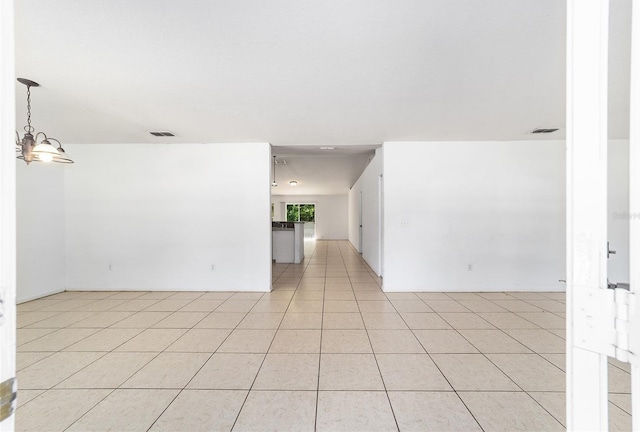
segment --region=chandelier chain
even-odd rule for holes
[[[24,129],[27,133],[31,133],[35,130],[34,129],[31,125],[31,108],[30,101],[31,103],[31,98],[30,87],[32,86],[27,85],[27,126],[24,127]]]

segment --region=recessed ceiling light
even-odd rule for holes
[[[337,147],[323,146],[319,148],[322,150],[335,150],[336,148]]]
[[[293,180],[289,182],[290,186],[297,186],[298,182],[294,180]]]

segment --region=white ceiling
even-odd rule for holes
[[[319,195],[346,194],[350,188],[359,177],[375,153],[376,146],[359,145],[361,146],[338,146],[333,150],[322,150],[316,146],[272,146],[272,153],[278,162],[286,161],[286,164],[277,164],[275,169],[278,186],[270,190],[273,195]],[[292,186],[288,183],[293,180],[297,182],[297,186]]]
[[[33,90],[33,125],[66,143],[217,142],[268,142],[276,146],[379,145],[386,141],[413,140],[503,140],[564,138],[564,130],[543,137],[527,133],[537,127],[565,127],[565,2],[560,0],[224,0],[17,0],[16,5],[16,75],[38,81],[42,87]],[[611,137],[628,137],[628,85],[630,0],[612,0],[610,95]],[[25,88],[16,83],[18,129],[25,123]],[[155,138],[147,133],[153,130],[171,130],[176,138]]]

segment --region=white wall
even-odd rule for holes
[[[565,146],[563,141],[522,141],[514,142],[393,142],[384,144],[384,242],[385,246],[384,269],[384,290],[389,291],[492,291],[515,290],[563,290],[565,286],[557,281],[565,278]]]
[[[361,220],[361,209],[360,198],[361,188],[359,184],[361,179],[358,180],[349,191],[348,198],[348,239],[357,252],[362,253],[360,242],[360,236],[359,227]]]
[[[316,204],[316,238],[323,240],[340,240],[347,239],[348,235],[348,195],[272,195],[272,202],[274,205],[274,220],[279,221],[286,220],[286,203],[311,203]]]
[[[381,249],[382,245],[382,239],[380,233],[381,226],[380,215],[380,177],[383,171],[383,149],[377,149],[375,155],[360,177],[352,187],[349,193],[349,239],[353,246],[361,253],[363,258],[377,275],[382,275]],[[359,229],[360,219],[362,223],[362,250],[360,250],[360,236]],[[362,193],[362,219],[360,212],[360,193]]]
[[[616,255],[611,255],[608,264],[608,277],[611,282],[629,282],[629,252],[630,227],[629,208],[629,140],[611,140],[609,144],[608,159],[608,237],[611,249],[616,251]]]
[[[0,297],[3,302],[1,309],[2,315],[0,329],[0,382],[3,383],[16,376],[16,341],[17,261],[17,233],[16,218],[17,214],[16,195],[16,163],[13,143],[16,123],[15,112],[15,81],[14,0],[0,1],[0,142],[2,146],[0,150]],[[0,425],[0,431],[15,431],[15,414],[11,413]],[[7,386],[3,385],[0,399],[3,415],[9,406],[9,398],[4,397]]]
[[[107,290],[213,290],[264,291],[270,290],[271,268],[270,183],[269,176],[270,146],[265,143],[250,144],[185,144],[69,145],[67,151],[77,161],[72,170],[66,171],[66,279],[68,289]]]
[[[28,167],[22,160],[16,160],[17,228],[17,302],[23,302],[65,290],[65,234],[64,211],[64,172],[68,169],[74,169],[74,165],[31,163]]]

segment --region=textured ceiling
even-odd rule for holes
[[[276,164],[276,180],[279,186],[271,190],[273,195],[319,195],[346,194],[366,167],[375,152],[375,146],[363,146],[339,146],[332,150],[322,150],[317,147],[306,146],[290,147],[272,147],[272,153],[279,162],[286,161],[286,164]],[[288,184],[293,180],[298,182],[295,187]]]
[[[529,139],[533,127],[564,127],[565,73],[565,2],[557,0],[327,0],[310,2],[295,0],[55,0],[21,0],[16,2],[17,75],[37,80],[43,86],[33,92],[34,125],[69,143],[172,142],[269,142],[275,145],[330,145],[377,144],[393,140],[458,140]],[[17,87],[19,127],[24,121],[24,86]],[[176,138],[152,138],[147,131],[171,130]]]
[[[387,141],[418,140],[504,140],[565,138],[565,48],[566,4],[562,0],[328,0],[316,1],[282,0],[16,0],[16,75],[38,81],[42,87],[33,90],[33,125],[66,143],[105,143],[268,142],[275,146],[375,146]],[[630,0],[611,1],[610,137],[628,137],[629,18]],[[25,87],[16,83],[18,130],[25,124]],[[544,137],[527,133],[536,127],[558,127],[562,130]],[[147,133],[155,129],[175,132],[175,138],[156,138]]]

